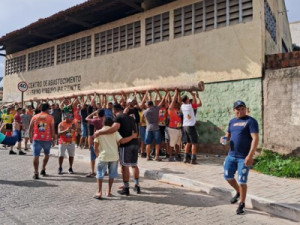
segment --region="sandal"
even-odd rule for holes
[[[97,175],[94,173],[89,173],[89,174],[85,176],[88,178],[93,178]]]
[[[92,197],[98,200],[101,200],[102,198],[102,196],[96,195],[95,195]]]

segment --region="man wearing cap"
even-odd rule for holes
[[[247,180],[250,167],[253,163],[253,157],[257,148],[258,144],[259,138],[258,134],[259,130],[257,121],[253,118],[247,115],[246,114],[246,104],[242,101],[236,101],[233,106],[233,109],[235,114],[235,118],[231,119],[229,123],[227,132],[225,136],[230,143],[230,149],[228,155],[225,160],[224,167],[224,177],[228,182],[236,191],[236,195],[231,199],[231,203],[233,204],[237,202],[240,197],[240,202],[238,207],[236,211],[237,214],[243,214],[244,212],[245,202],[247,190]],[[238,182],[234,177],[236,170],[238,173]],[[222,144],[222,137],[220,141]]]

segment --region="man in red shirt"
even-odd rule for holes
[[[49,159],[49,157],[51,146],[55,146],[55,141],[54,137],[55,133],[54,124],[54,120],[52,116],[48,112],[50,108],[49,103],[43,103],[41,107],[41,112],[35,115],[32,119],[30,123],[29,133],[30,135],[30,141],[32,144],[33,154],[34,158],[33,160],[34,170],[34,174],[33,179],[39,179],[38,169],[39,167],[39,159],[40,153],[43,148],[45,157],[44,158],[41,173],[42,176],[46,176],[46,171],[45,173],[47,163]]]
[[[22,112],[22,108],[18,108],[15,115],[14,116],[14,121],[18,123],[20,125],[20,129],[23,130],[24,128],[22,127],[21,116],[20,116]],[[19,155],[26,155],[26,153],[21,150],[21,146],[22,140],[21,132],[22,131],[18,132],[17,148],[19,151]]]

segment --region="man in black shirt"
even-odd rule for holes
[[[129,169],[130,165],[132,167],[135,179],[135,185],[134,189],[138,194],[140,193],[139,178],[139,169],[137,165],[138,153],[139,148],[138,144],[137,133],[136,138],[125,144],[121,144],[119,147],[120,158],[120,162],[122,166],[122,173],[124,185],[123,189],[118,192],[122,195],[129,195],[129,175],[130,177]],[[116,116],[114,124],[108,129],[104,131],[100,131],[95,132],[94,137],[98,137],[100,135],[109,134],[118,131],[123,138],[129,137],[134,133],[136,133],[136,129],[135,122],[133,118],[125,114],[123,114],[123,110],[120,104],[114,104],[113,111]]]

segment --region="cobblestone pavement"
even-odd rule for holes
[[[293,222],[279,218],[270,216],[256,210],[247,210],[246,214],[241,216],[235,215],[236,206],[213,197],[190,191],[183,188],[145,179],[141,179],[142,194],[137,195],[132,191],[130,197],[119,197],[116,192],[121,182],[120,178],[116,180],[113,191],[114,197],[98,200],[91,198],[96,190],[95,179],[85,178],[85,173],[89,171],[89,164],[84,162],[75,162],[74,168],[75,174],[71,175],[67,174],[57,175],[57,158],[51,157],[47,169],[48,176],[39,180],[32,180],[32,156],[8,155],[8,151],[0,150],[0,223],[9,225],[16,224],[195,224],[199,225],[218,224],[253,224],[257,225],[264,224],[281,225],[298,224]],[[64,172],[69,168],[65,159],[64,166]],[[104,181],[104,191],[108,182]]]

